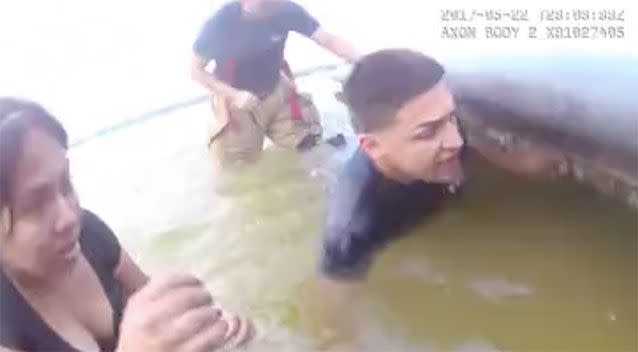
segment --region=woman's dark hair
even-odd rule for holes
[[[394,116],[399,109],[411,99],[432,89],[443,77],[445,73],[443,66],[434,59],[419,52],[407,49],[384,49],[367,55],[358,61],[344,84],[343,94],[351,116],[353,127],[356,132],[370,132],[386,127],[394,121]]]
[[[22,150],[24,139],[29,128],[39,128],[57,141],[64,149],[68,149],[68,136],[62,124],[46,110],[37,103],[30,101],[12,97],[0,97],[0,209],[7,207],[11,213],[12,195],[12,178]]]

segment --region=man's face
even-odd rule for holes
[[[460,160],[460,152],[464,142],[460,134],[454,114],[455,104],[451,93],[442,80],[430,90],[421,94],[409,101],[397,112],[393,123],[381,130],[359,136],[361,145],[375,161],[390,169],[395,177],[400,177],[402,182],[408,182],[419,180],[436,183],[458,183],[464,178]]]

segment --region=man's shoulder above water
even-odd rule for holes
[[[352,156],[346,163],[337,177],[336,181],[330,189],[328,200],[328,217],[327,222],[328,226],[346,226],[351,222],[353,213],[366,209],[372,195],[372,191],[379,176],[368,157],[361,150],[357,149]]]
[[[323,248],[321,260],[321,269],[324,274],[335,277],[359,277],[365,275],[375,251],[403,233],[405,229],[437,209],[447,193],[447,187],[443,185],[428,184],[424,182],[417,182],[407,185],[400,184],[387,179],[375,168],[373,163],[363,151],[357,150],[344,167],[330,191],[325,225],[323,231]]]
[[[331,277],[349,278],[360,277],[366,272],[369,264],[372,241],[370,239],[373,226],[374,208],[374,201],[372,197],[372,191],[377,177],[377,173],[368,157],[361,150],[356,150],[352,157],[347,161],[329,192],[326,218],[323,231],[322,246],[320,269],[322,273]]]

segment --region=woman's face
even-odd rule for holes
[[[66,155],[66,150],[53,138],[38,128],[31,128],[26,133],[18,160],[10,181],[11,188],[11,216],[9,221],[9,210],[6,206],[2,210],[0,237],[1,242],[0,251],[3,264],[16,273],[38,278],[66,271],[71,268],[81,254],[79,243],[80,226],[80,206],[69,177],[69,162]]]

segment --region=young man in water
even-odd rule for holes
[[[213,107],[216,121],[209,144],[221,162],[254,161],[261,153],[265,136],[269,137],[278,145],[288,149],[305,150],[315,145],[323,133],[317,110],[310,98],[297,94],[292,76],[284,57],[285,45],[289,31],[293,31],[309,38],[336,55],[350,62],[354,62],[359,55],[348,43],[323,29],[317,20],[298,4],[288,0],[237,0],[224,5],[205,24],[195,42],[191,73],[194,79],[214,94]],[[217,65],[212,75],[205,70],[211,60]]]
[[[409,227],[440,209],[445,203],[456,196],[464,178],[463,161],[469,152],[455,114],[455,101],[445,82],[443,66],[423,54],[407,50],[383,50],[364,57],[356,64],[344,85],[344,100],[349,109],[354,129],[358,136],[359,148],[345,166],[338,178],[329,198],[326,222],[323,234],[320,264],[322,296],[331,309],[342,313],[350,306],[349,291],[356,290],[367,274],[376,252],[403,233]],[[548,153],[531,153],[523,155],[514,155],[491,146],[473,142],[472,146],[481,156],[508,170],[529,175],[544,175],[557,166],[558,158]],[[340,325],[348,319],[339,313]],[[341,326],[342,332],[354,326]]]

